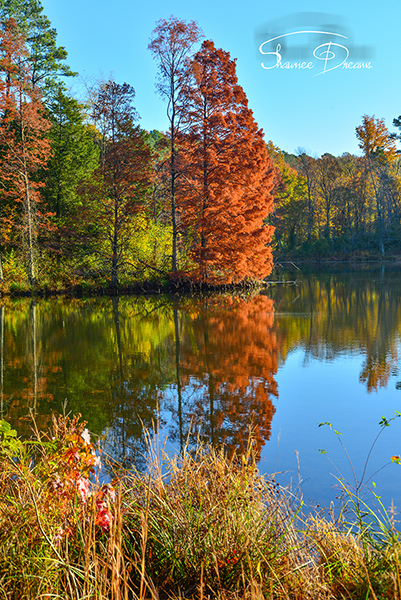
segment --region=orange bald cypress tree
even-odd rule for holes
[[[235,60],[231,60],[229,53],[215,47],[212,41],[205,41],[192,62],[192,82],[186,89],[188,109],[186,134],[181,139],[181,144],[185,147],[186,175],[181,189],[180,206],[182,224],[191,237],[192,257],[195,267],[187,273],[191,278],[209,284],[238,282],[248,279],[262,279],[270,273],[272,268],[272,256],[269,246],[273,228],[263,223],[273,207],[271,193],[274,177],[273,166],[267,152],[262,132],[258,127],[248,106],[246,95],[237,81]]]

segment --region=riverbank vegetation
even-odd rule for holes
[[[295,257],[300,260],[311,259],[317,260],[326,259],[380,260],[398,257],[400,253],[401,211],[401,185],[400,158],[396,146],[397,135],[389,132],[383,120],[372,116],[364,115],[360,126],[356,127],[356,136],[363,155],[357,156],[346,153],[338,157],[324,153],[320,158],[311,156],[301,147],[295,156],[283,152],[270,142],[268,148],[276,169],[276,182],[274,190],[275,206],[272,218],[275,226],[275,248],[277,257]],[[400,119],[394,119],[394,124],[399,128],[401,124]]]
[[[88,430],[78,418],[55,417],[49,433],[40,433],[34,425],[30,440],[21,441],[6,422],[0,422],[0,592],[9,599],[57,598],[70,599],[183,598],[284,599],[399,598],[401,592],[400,569],[400,540],[392,516],[375,514],[348,491],[348,506],[337,515],[303,514],[301,505],[272,478],[261,477],[256,467],[251,436],[248,448],[242,455],[226,455],[224,451],[200,444],[175,456],[167,455],[148,432],[148,467],[144,473],[109,463],[109,478],[100,469],[102,456],[92,443]]]
[[[295,155],[286,154],[265,139],[250,110],[245,93],[237,79],[235,62],[225,50],[216,48],[195,22],[186,23],[173,17],[158,22],[150,38],[149,49],[158,65],[157,91],[167,107],[167,131],[141,130],[134,105],[135,91],[131,84],[104,79],[89,86],[85,102],[78,101],[68,89],[68,79],[76,75],[66,64],[67,51],[57,45],[57,37],[38,0],[26,2],[8,1],[0,6],[0,283],[2,293],[79,290],[129,291],[157,283],[160,290],[176,284],[217,285],[262,280],[272,271],[272,251],[279,260],[328,258],[381,259],[399,254],[401,181],[394,134],[390,134],[382,120],[366,114],[356,132],[363,155],[311,157],[302,149]]]
[[[158,90],[168,106],[169,130],[165,133],[141,130],[134,104],[135,90],[131,85],[110,80],[98,82],[91,89],[86,105],[72,98],[60,77],[74,75],[64,64],[66,52],[56,46],[56,34],[36,1],[37,11],[24,11],[24,3],[9,2],[3,9],[0,36],[0,166],[1,200],[0,238],[1,246],[0,278],[4,290],[12,292],[38,288],[66,289],[77,285],[118,290],[151,280],[198,283],[209,286],[261,280],[272,271],[271,238],[273,229],[266,221],[272,207],[273,166],[264,142],[263,134],[255,122],[245,94],[237,80],[235,61],[210,41],[201,42],[203,34],[194,22],[187,24],[172,17],[157,23],[149,47],[159,65]]]

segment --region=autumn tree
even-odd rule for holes
[[[138,117],[133,104],[135,93],[134,89],[126,83],[120,85],[113,81],[109,81],[101,86],[93,109],[93,117],[100,135],[99,142],[101,151],[100,160],[101,164],[92,180],[92,184],[85,186],[84,191],[85,206],[88,211],[87,215],[97,229],[97,243],[95,249],[96,253],[106,265],[110,273],[110,280],[113,287],[118,287],[120,269],[131,261],[128,253],[130,241],[133,232],[131,226],[132,218],[144,204],[150,185],[151,152],[142,135],[140,128],[135,123]]]
[[[237,80],[235,60],[231,60],[229,53],[215,47],[212,41],[205,41],[193,60],[191,82],[184,88],[187,107],[185,136],[181,136],[181,143],[185,150],[185,181],[180,188],[180,205],[182,221],[192,241],[192,256],[194,267],[189,273],[192,278],[205,283],[239,282],[247,278],[262,279],[270,273],[272,268],[272,258],[269,246],[273,228],[263,222],[272,210],[273,166],[267,152],[262,131],[258,127],[248,106],[246,95]]]
[[[272,190],[272,194],[274,199],[274,208],[269,218],[269,220],[275,229],[275,238],[280,249],[284,253],[292,250],[301,242],[306,223],[305,212],[307,193],[305,178],[287,163],[283,152],[270,141],[267,144],[268,153],[273,162],[274,168],[274,186]]]
[[[338,184],[341,173],[340,163],[336,157],[326,152],[316,163],[317,167],[317,187],[322,201],[325,225],[324,228],[324,236],[329,240],[331,236],[331,227],[336,191],[336,185]]]
[[[0,131],[0,178],[3,189],[3,209],[7,198],[22,206],[22,217],[13,224],[20,226],[26,258],[26,266],[29,283],[34,286],[37,281],[37,269],[36,244],[38,219],[44,216],[39,209],[41,183],[36,180],[35,175],[39,168],[45,167],[50,155],[50,146],[45,136],[51,124],[44,118],[40,92],[37,86],[32,85],[31,68],[24,39],[14,19],[10,19],[0,34],[0,110],[1,114]],[[11,214],[15,215],[16,211],[11,208]]]
[[[169,154],[168,158],[170,198],[171,208],[171,218],[173,234],[172,239],[172,273],[177,272],[178,256],[178,221],[176,199],[178,182],[181,172],[179,147],[177,138],[183,127],[183,119],[186,114],[186,97],[183,91],[187,85],[190,75],[189,64],[189,57],[194,46],[203,36],[202,32],[194,21],[187,23],[171,16],[169,20],[161,19],[154,30],[148,47],[159,63],[157,89],[160,95],[167,103],[167,115],[169,123],[168,137],[169,141]]]
[[[384,230],[388,225],[391,218],[391,191],[389,195],[389,173],[391,165],[396,160],[396,151],[395,140],[390,134],[384,122],[384,119],[376,119],[375,116],[369,116],[365,114],[362,119],[362,125],[356,127],[356,135],[359,142],[359,146],[364,154],[367,169],[370,175],[375,197],[377,217],[377,227],[380,249],[382,256],[385,254],[384,245]]]
[[[144,134],[145,138],[152,151],[152,171],[153,175],[151,200],[150,207],[153,219],[155,223],[160,222],[164,223],[169,222],[169,211],[170,207],[169,200],[169,175],[166,162],[170,154],[169,149],[169,139],[158,130],[153,130]]]
[[[338,165],[339,173],[335,181],[332,223],[332,238],[341,237],[352,251],[362,243],[367,234],[367,229],[373,218],[369,200],[369,194],[370,184],[362,158],[345,152],[343,155],[335,159]]]
[[[302,148],[298,148],[297,152],[298,156],[299,171],[305,178],[307,189],[307,241],[309,245],[313,240],[314,235],[315,217],[316,208],[315,203],[316,171],[316,160],[311,156]]]
[[[297,151],[298,156],[284,153],[282,159],[270,146],[269,151],[273,159],[276,169],[279,168],[282,181],[276,179],[274,193],[278,232],[284,244],[284,250],[300,251],[317,255],[356,252],[365,252],[372,237],[377,236],[378,224],[374,190],[366,158],[345,153],[339,158],[326,153],[319,158],[314,158],[301,149]],[[387,180],[383,172],[381,179],[382,192],[386,199],[384,203],[394,216],[397,206],[394,162],[387,171]],[[304,184],[293,188],[288,172],[291,164]],[[291,200],[292,190],[300,193],[298,214]],[[297,234],[295,239],[291,232],[295,225]],[[286,245],[291,238],[295,244]]]

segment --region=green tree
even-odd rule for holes
[[[45,185],[43,196],[50,211],[54,213],[58,233],[52,241],[52,245],[60,255],[62,251],[62,241],[68,234],[71,222],[75,217],[79,209],[81,202],[79,194],[79,188],[90,176],[99,165],[99,148],[95,140],[95,131],[85,122],[84,113],[84,107],[75,99],[68,94],[64,85],[59,83],[47,104],[47,108],[51,127],[48,133],[48,137],[52,151],[52,156],[45,171],[41,175]]]
[[[290,251],[297,247],[303,240],[302,236],[306,226],[305,211],[307,196],[307,184],[304,176],[300,174],[286,162],[286,158],[283,152],[270,141],[265,145],[274,165],[275,171],[274,187],[272,191],[274,199],[273,211],[270,217],[270,222],[275,228],[275,238],[279,247],[282,252]]]
[[[39,85],[43,92],[50,92],[59,76],[72,76],[76,75],[64,62],[67,56],[65,48],[57,45],[57,32],[51,25],[50,21],[43,13],[43,8],[39,0],[0,0],[0,21],[4,24],[11,18],[15,19],[21,32],[25,39],[31,65],[30,79],[32,87]]]
[[[133,87],[125,83],[120,85],[113,81],[109,81],[101,85],[93,109],[93,116],[98,130],[101,135],[100,144],[101,148],[100,165],[90,183],[85,186],[83,198],[89,220],[97,225],[97,241],[93,249],[109,271],[112,287],[118,287],[120,269],[132,262],[129,256],[130,239],[134,232],[132,226],[134,216],[147,205],[147,197],[150,192],[152,159],[151,150],[145,140],[139,127],[135,123],[138,117],[133,104],[135,93]]]
[[[169,176],[167,166],[168,159],[170,154],[169,149],[169,140],[164,134],[157,130],[153,130],[149,132],[144,131],[143,134],[146,142],[152,150],[152,156],[153,162],[152,166],[153,176],[151,202],[149,207],[154,221],[165,223],[169,221]]]
[[[315,193],[316,183],[316,160],[306,153],[304,149],[299,148],[297,152],[298,156],[298,164],[297,169],[305,178],[307,189],[307,243],[311,244],[315,236],[315,229],[316,197]]]

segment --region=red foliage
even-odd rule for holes
[[[40,167],[44,167],[50,156],[50,145],[45,136],[51,124],[43,115],[43,108],[39,89],[31,84],[31,68],[24,38],[20,32],[14,19],[9,19],[0,33],[0,144],[2,151],[0,166],[0,178],[3,184],[3,193],[8,198],[22,204],[22,222],[15,222],[26,235],[26,242],[28,257],[28,273],[31,283],[35,282],[35,263],[33,254],[36,236],[36,226],[39,220],[42,224],[46,224],[46,215],[42,215],[36,206],[40,201],[39,189],[43,184],[35,180],[34,175]]]
[[[0,124],[0,142],[3,148],[2,159],[0,163],[0,175],[3,181],[7,181],[9,185],[9,193],[14,196],[17,201],[23,201],[28,185],[33,199],[38,200],[37,190],[43,185],[32,180],[31,175],[41,167],[45,166],[50,156],[50,145],[45,135],[51,124],[43,115],[43,108],[40,91],[36,86],[32,87],[30,80],[30,64],[23,36],[19,31],[15,19],[10,19],[0,33],[0,109],[2,116]]]
[[[96,485],[91,483],[90,476],[95,474],[95,468],[101,466],[100,457],[96,452],[88,431],[85,427],[85,422],[81,422],[79,416],[71,419],[64,417],[53,418],[53,433],[51,441],[47,446],[47,453],[44,457],[42,478],[47,481],[42,497],[47,514],[58,519],[62,516],[63,522],[57,533],[57,541],[74,534],[77,516],[82,521],[89,521],[91,512],[95,512],[95,524],[101,527],[103,532],[109,531],[113,518],[109,505],[115,501],[115,490],[110,484]]]
[[[273,228],[264,224],[264,220],[272,210],[273,201],[270,193],[274,182],[274,170],[272,162],[268,155],[262,132],[255,122],[244,92],[237,82],[235,61],[230,59],[229,53],[215,47],[212,41],[205,41],[192,62],[192,82],[186,89],[188,108],[186,116],[188,133],[181,137],[181,143],[185,150],[186,166],[185,183],[181,186],[180,206],[183,226],[192,234],[192,257],[197,267],[188,273],[190,277],[208,283],[224,283],[237,282],[247,279],[262,279],[270,273],[272,268],[272,257],[269,245]]]

